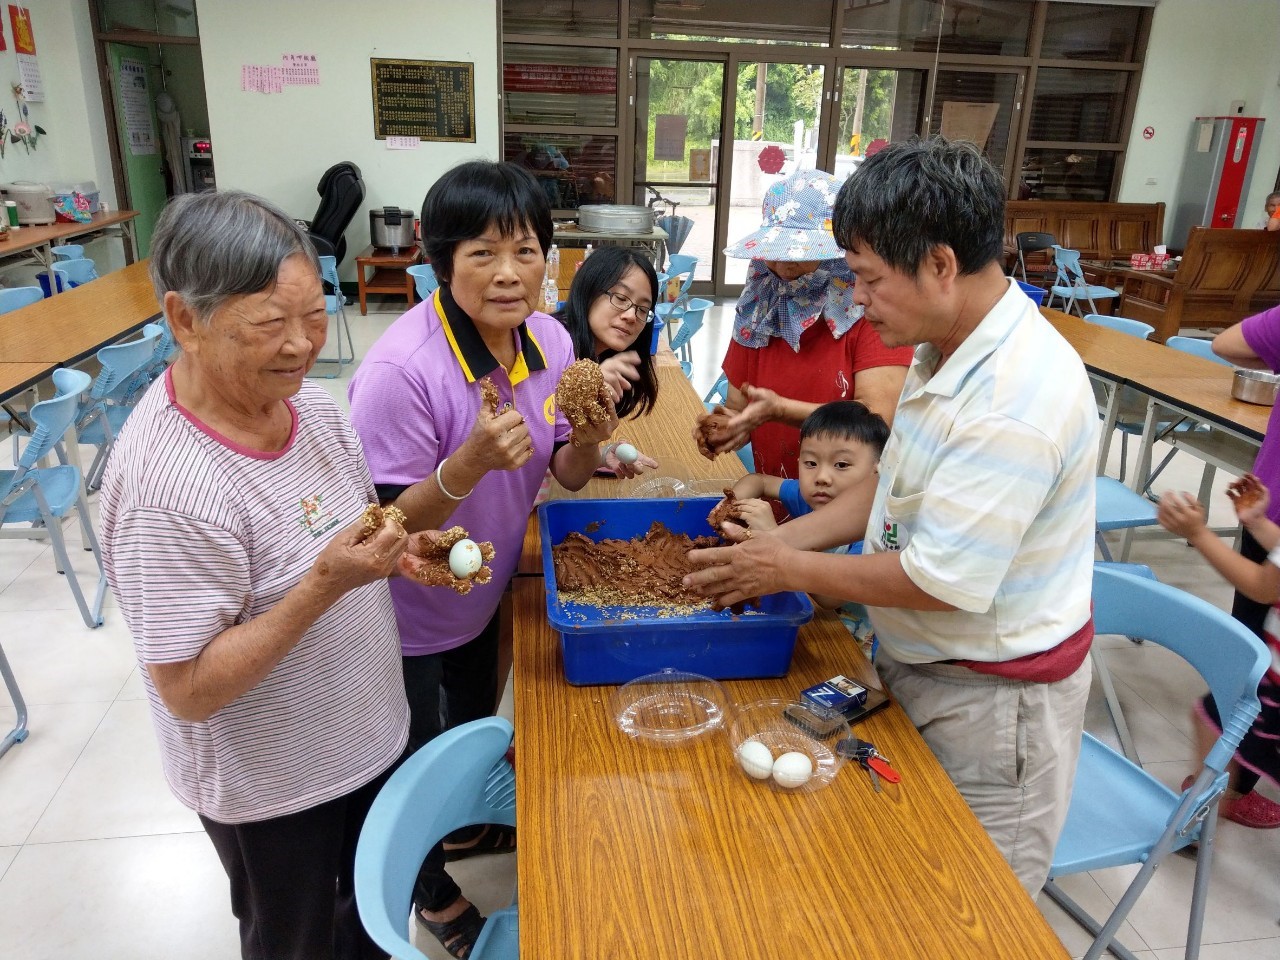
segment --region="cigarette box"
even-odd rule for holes
[[[801,691],[801,699],[823,710],[844,713],[855,711],[866,703],[867,697],[867,690],[855,681],[843,676],[837,676]]]

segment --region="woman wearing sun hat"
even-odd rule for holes
[[[869,324],[859,322],[863,309],[853,303],[853,276],[832,234],[831,215],[841,181],[824,171],[803,169],[771,186],[762,201],[763,225],[724,252],[727,256],[751,260],[747,281],[737,305],[732,339],[722,365],[730,386],[726,408],[738,412],[728,423],[733,438],[716,452],[751,444],[757,473],[796,479],[800,424],[817,406],[833,400],[856,399],[891,423],[912,354],[910,347],[887,349]]]

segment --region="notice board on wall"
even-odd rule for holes
[[[454,142],[476,142],[474,83],[474,65],[469,62],[424,61],[370,58],[375,139],[383,140],[389,137],[415,137],[420,140]]]

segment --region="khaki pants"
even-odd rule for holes
[[[1058,837],[1066,817],[1080,749],[1085,710],[1091,678],[1091,661],[1087,658],[1073,675],[1052,684],[1012,681],[949,664],[904,664],[896,661],[881,647],[875,664],[889,687],[1029,894],[1036,898],[1045,881]]]

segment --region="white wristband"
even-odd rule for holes
[[[434,473],[439,491],[449,499],[455,501],[461,501],[466,499],[472,491],[468,491],[467,493],[460,496],[455,495],[448,491],[443,482],[442,475],[442,469],[448,459],[448,456],[441,460]]]

